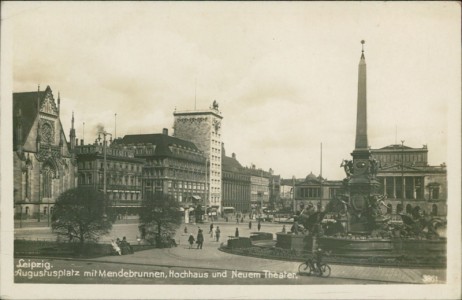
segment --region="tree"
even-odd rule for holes
[[[86,241],[97,241],[101,235],[108,234],[112,226],[114,219],[110,204],[103,193],[92,188],[84,188],[80,187],[68,190],[59,196],[55,204],[52,216],[52,230],[59,236],[67,237],[71,241],[77,240],[82,244]],[[107,217],[102,217],[105,211]]]
[[[169,245],[171,240],[181,223],[181,217],[179,203],[171,196],[161,193],[157,193],[143,199],[142,205],[140,211],[140,230],[145,233],[147,240],[152,243],[155,241],[157,247],[161,247]]]

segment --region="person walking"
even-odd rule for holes
[[[219,241],[221,232],[219,227],[218,225],[215,232],[216,240],[218,243]]]
[[[252,228],[252,222],[250,219],[249,224],[249,230],[253,229]]]
[[[285,225],[283,225],[282,232],[285,233],[286,233],[286,229]]]
[[[190,250],[193,246],[195,239],[192,233],[191,233],[188,239],[189,244],[190,244],[189,248]]]
[[[235,235],[235,237],[238,238],[239,236],[239,230],[236,226]]]
[[[197,237],[197,249],[202,249],[204,239],[202,230],[200,229],[199,229]]]
[[[213,221],[210,225],[210,229],[209,234],[211,234],[211,237],[213,237],[213,232],[214,226]]]
[[[257,227],[258,229],[259,232],[261,228],[261,222],[259,219]]]

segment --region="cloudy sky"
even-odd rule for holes
[[[222,135],[227,155],[235,152],[242,165],[254,164],[259,168],[273,170],[285,178],[320,172],[320,144],[323,143],[323,175],[329,179],[341,179],[345,176],[339,166],[342,159],[349,158],[354,147],[358,64],[361,52],[361,39],[366,40],[365,51],[368,76],[368,127],[369,143],[372,148],[380,148],[405,139],[404,144],[413,148],[428,144],[430,164],[437,165],[447,161],[448,131],[454,119],[447,117],[460,101],[460,8],[456,2],[430,3],[385,3],[381,2],[331,3],[288,2],[282,3],[223,3],[59,2],[19,3],[3,2],[2,18],[12,49],[12,87],[15,92],[32,91],[50,85],[55,95],[61,93],[61,119],[67,135],[69,131],[71,115],[74,110],[78,138],[82,138],[84,121],[86,142],[94,141],[96,128],[100,122],[110,132],[114,133],[115,114],[117,114],[117,136],[142,133],[160,133],[165,126],[172,134],[173,110],[206,109],[216,99],[224,117]]]

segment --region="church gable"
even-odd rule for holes
[[[59,113],[51,90],[52,89],[48,86],[47,86],[44,97],[40,100],[40,112],[56,116],[58,116]]]

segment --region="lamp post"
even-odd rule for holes
[[[404,175],[404,140],[401,140],[402,145],[401,152],[401,170],[402,188],[401,202],[402,208],[404,211],[404,198],[405,194]]]
[[[263,190],[263,194],[260,195],[260,210],[261,210],[260,212],[263,217],[263,204],[264,188]],[[260,171],[260,186],[263,186],[263,173],[264,172]]]
[[[293,210],[294,214],[296,213],[296,209],[295,192],[295,176],[292,176],[292,194],[293,206]]]
[[[107,143],[106,139],[107,135],[110,135],[112,141],[112,134],[103,130],[99,132],[98,133],[98,141],[101,141],[101,135],[103,135],[103,186],[104,202],[106,199],[107,188],[106,185],[106,173],[107,165],[106,167],[107,147]],[[106,210],[106,205],[103,201],[103,219],[107,219]]]

